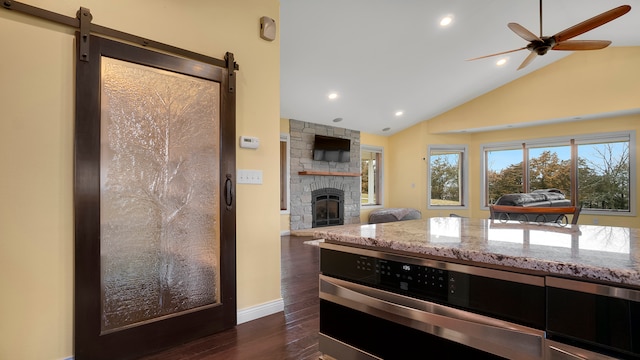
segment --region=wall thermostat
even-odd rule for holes
[[[243,148],[250,148],[255,149],[259,147],[259,140],[257,137],[241,136],[240,137],[240,147]]]

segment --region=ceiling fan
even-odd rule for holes
[[[595,50],[604,48],[610,45],[612,41],[606,40],[568,40],[605,24],[629,12],[632,6],[624,5],[614,8],[568,28],[552,36],[542,36],[542,0],[540,0],[540,36],[537,36],[519,24],[512,22],[507,25],[512,31],[525,40],[529,42],[527,46],[520,48],[474,58],[468,60],[475,60],[509,53],[527,49],[530,53],[516,70],[522,69],[530,63],[539,55],[544,55],[550,50]]]

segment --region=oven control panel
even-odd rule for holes
[[[442,269],[386,260],[376,260],[376,274],[379,280],[378,282],[382,287],[389,288],[405,292],[431,296],[444,299],[448,294],[450,280],[448,271]],[[451,290],[456,291],[457,287],[452,285]],[[455,283],[455,279],[451,283]]]
[[[391,291],[433,300],[439,300],[460,305],[466,305],[468,296],[468,275],[447,270],[440,268],[382,259],[361,255],[339,252],[331,252],[331,256],[326,256],[321,263],[321,270],[324,274],[355,282],[374,286]]]

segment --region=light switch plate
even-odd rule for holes
[[[237,184],[263,184],[263,174],[262,170],[237,169]]]

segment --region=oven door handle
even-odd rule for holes
[[[450,340],[507,358],[530,359],[543,359],[544,350],[544,331],[530,328],[462,310],[346,281],[326,276],[320,274],[320,298],[349,308],[381,318]]]

